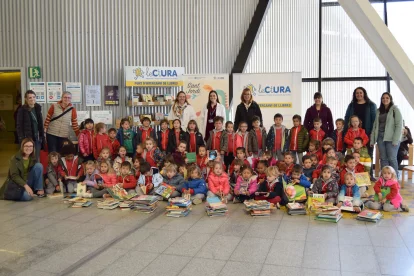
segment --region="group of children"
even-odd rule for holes
[[[356,116],[351,116],[349,130],[344,134],[344,119],[336,120],[336,129],[331,137],[327,137],[321,127],[321,118],[314,118],[314,129],[308,131],[301,123],[301,115],[293,115],[293,126],[290,130],[283,125],[283,116],[279,113],[274,116],[274,123],[267,132],[260,124],[260,117],[252,117],[252,129],[248,132],[248,123],[239,122],[239,128],[235,132],[232,121],[226,122],[223,129],[224,118],[218,116],[214,118],[214,129],[210,132],[209,139],[205,142],[195,120],[190,120],[184,132],[179,119],[172,121],[172,129],[169,128],[170,122],[166,120],[160,121],[160,130],[156,132],[151,126],[151,119],[142,118],[142,125],[136,132],[131,129],[128,119],[122,119],[118,130],[112,128],[107,131],[105,125],[88,119],[83,122],[83,129],[79,137],[79,156],[76,155],[77,150],[70,144],[63,146],[61,156],[55,152],[49,153],[49,164],[45,183],[47,193],[59,192],[63,187],[68,193],[76,192],[78,185],[85,185],[83,197],[107,197],[106,189],[118,185],[130,193],[145,194],[153,194],[158,186],[164,183],[176,188],[170,197],[189,195],[195,204],[200,204],[206,197],[217,196],[227,201],[242,202],[249,199],[266,200],[278,206],[289,203],[289,192],[283,183],[302,186],[308,195],[317,194],[324,194],[326,201],[341,205],[345,196],[352,196],[354,209],[358,213],[364,205],[373,209],[384,209],[385,211],[408,210],[403,204],[395,171],[390,167],[384,167],[374,189],[378,196],[378,201],[370,200],[365,188],[356,186],[355,173],[370,172],[371,158],[366,147],[369,139],[361,126],[361,120]],[[380,190],[388,186],[392,191],[383,197]],[[189,162],[188,153],[196,153],[195,162]]]

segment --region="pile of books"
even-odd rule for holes
[[[269,202],[265,200],[247,200],[249,201],[244,201],[244,205],[245,205],[247,211],[253,216],[270,216],[271,208],[272,207],[270,203],[271,202]]]
[[[111,197],[117,200],[128,200],[131,198],[136,196],[137,195],[134,191],[134,193],[129,193],[124,189],[120,187],[117,185],[114,186],[110,188],[107,188],[108,193],[112,196]]]
[[[380,211],[376,210],[364,209],[357,215],[356,219],[362,221],[372,222],[376,223],[382,218],[382,214]]]
[[[325,210],[319,213],[315,218],[315,220],[332,222],[337,223],[342,217],[341,210],[337,207],[334,206],[328,210]]]
[[[69,207],[76,208],[88,207],[92,205],[92,201],[90,201],[84,198],[78,197],[73,197],[75,198],[66,199],[65,198],[64,203],[67,203],[72,205]]]
[[[117,208],[120,204],[120,201],[112,199],[104,199],[106,200],[101,200],[97,202],[97,206],[99,209],[103,209],[110,210]]]
[[[188,215],[190,213],[192,204],[191,200],[186,199],[177,197],[169,200],[169,204],[166,208],[166,216],[171,217],[184,217]]]
[[[292,203],[288,203],[287,205],[288,211],[286,212],[290,215],[306,215],[306,207],[305,205],[301,203],[294,202]]]
[[[228,213],[228,209],[226,204],[218,197],[207,197],[206,202],[206,211],[208,216],[213,217],[220,216],[224,216]]]
[[[124,202],[120,202],[119,206],[121,210],[131,210],[132,202],[133,201],[122,201]]]
[[[139,211],[145,213],[151,213],[155,211],[153,210],[156,210],[158,206],[158,200],[159,202],[158,196],[146,195],[141,195],[130,199],[131,204],[130,205],[130,209]]]

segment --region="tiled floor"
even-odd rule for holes
[[[189,217],[176,219],[163,216],[161,208],[153,215],[117,210],[98,210],[95,205],[84,209],[67,208],[59,199],[37,199],[31,202],[16,202],[0,201],[0,275],[136,275],[308,275],[414,275],[414,218],[411,213],[389,215],[378,224],[358,222],[349,215],[336,224],[315,221],[309,216],[289,216],[279,209],[269,218],[252,218],[244,212],[241,204],[229,204],[230,213],[227,218],[208,218],[201,205],[195,206]],[[0,150],[0,182],[4,181],[7,165],[6,161],[15,150],[3,146]],[[412,198],[413,184],[405,186]]]

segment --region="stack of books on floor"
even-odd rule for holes
[[[169,200],[169,204],[166,208],[166,216],[171,217],[184,217],[186,216],[190,213],[192,204],[191,200],[186,199],[177,197],[178,198],[173,198]]]
[[[271,211],[271,203],[265,200],[247,200],[249,201],[244,201],[244,205],[245,205],[247,211],[253,216],[270,216]]]
[[[145,213],[150,213],[155,212],[153,211],[157,209],[159,200],[158,196],[146,195],[142,195],[131,198],[131,209]]]
[[[120,201],[112,199],[104,199],[106,200],[102,200],[98,201],[97,206],[98,208],[102,209],[111,210],[116,208],[120,205]]]
[[[70,207],[75,208],[77,208],[88,207],[92,205],[92,201],[90,201],[84,198],[78,197],[73,197],[75,198],[65,199],[64,202],[65,203],[71,204]]]
[[[122,201],[124,202],[120,202],[119,206],[121,210],[125,211],[130,210],[131,210],[131,207],[133,203],[132,201]]]
[[[334,208],[320,212],[315,218],[315,220],[331,222],[337,223],[342,217],[341,210],[337,207],[334,206]]]
[[[219,216],[223,216],[227,215],[228,211],[227,205],[218,197],[207,197],[206,202],[206,211],[208,216],[213,217]]]
[[[287,206],[288,211],[286,212],[290,215],[306,215],[306,207],[305,205],[301,203],[297,203],[293,202],[294,203],[288,203]]]
[[[357,216],[356,219],[362,221],[372,222],[377,223],[382,217],[382,213],[378,210],[363,209]]]

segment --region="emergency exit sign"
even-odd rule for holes
[[[39,66],[35,66],[37,67],[28,67],[28,73],[29,79],[40,79],[41,77],[41,71]]]

